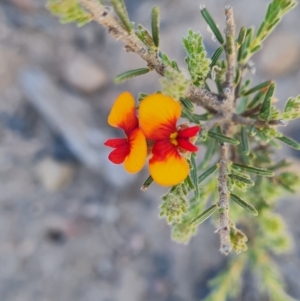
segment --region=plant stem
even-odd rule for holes
[[[234,110],[235,98],[235,91],[234,82],[235,72],[236,56],[235,33],[235,27],[233,11],[232,7],[228,6],[225,8],[226,26],[225,32],[226,34],[226,49],[227,70],[226,70],[224,87],[223,91],[225,100],[222,107],[224,116],[223,122],[221,126],[223,135],[227,136],[230,133],[232,125],[232,115]],[[218,179],[219,185],[218,184],[219,197],[218,206],[220,214],[219,220],[220,226],[218,231],[220,235],[220,252],[228,256],[232,248],[230,238],[230,221],[228,213],[229,213],[229,197],[227,183],[227,169],[229,154],[229,148],[227,143],[221,143],[220,148],[219,175]]]
[[[111,7],[102,5],[98,0],[79,0],[79,2],[85,9],[91,13],[93,20],[97,22],[108,29],[108,33],[118,40],[122,41],[125,45],[125,51],[137,53],[141,58],[147,62],[147,66],[152,70],[155,70],[159,74],[163,76],[165,72],[171,67],[167,66],[159,59],[157,53],[150,52],[149,50],[136,35],[133,31],[130,35],[115,16]],[[217,95],[205,89],[196,87],[192,85],[188,88],[187,97],[191,99],[192,102],[202,106],[210,111],[219,111],[221,106],[222,99]]]

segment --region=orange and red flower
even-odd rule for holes
[[[105,142],[105,145],[110,147],[115,148],[109,155],[109,160],[116,164],[124,163],[125,170],[131,173],[135,173],[141,170],[145,163],[147,155],[147,145],[145,136],[139,126],[138,117],[137,119],[135,104],[133,96],[128,92],[124,92],[116,100],[108,118],[108,122],[111,126],[123,129],[127,138],[120,138],[110,139]]]
[[[175,185],[183,181],[189,175],[189,165],[186,158],[182,154],[189,152],[195,152],[199,149],[190,141],[197,135],[200,130],[200,126],[195,126],[191,127],[183,126],[176,127],[177,120],[181,117],[181,108],[180,103],[168,96],[161,94],[152,94],[143,99],[140,105],[139,112],[139,116],[140,126],[147,139],[155,141],[152,150],[152,156],[149,161],[149,167],[150,173],[155,182],[163,186],[168,186]]]
[[[109,155],[109,160],[116,164],[124,163],[124,168],[129,172],[134,173],[141,170],[146,160],[147,154],[147,143],[152,152],[152,156],[149,161],[149,167],[150,173],[155,182],[163,186],[170,186],[178,184],[184,180],[189,174],[189,165],[184,153],[191,152],[195,152],[199,149],[192,142],[200,130],[199,126],[188,127],[187,125],[175,126],[181,114],[181,108],[180,103],[170,97],[159,93],[150,95],[144,98],[141,102],[139,109],[139,120],[138,120],[133,96],[128,92],[123,92],[117,99],[112,109],[108,118],[108,122],[111,126],[123,129],[127,138],[121,138],[109,139],[104,144],[115,149]]]

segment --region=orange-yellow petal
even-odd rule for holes
[[[136,115],[135,102],[133,96],[128,92],[123,92],[123,93],[119,95],[114,104],[108,117],[108,122],[111,126],[116,127],[122,128],[125,132],[127,135],[134,129],[138,127],[138,120]]]
[[[186,159],[178,154],[176,150],[167,155],[163,161],[157,156],[153,155],[149,162],[149,166],[150,174],[156,183],[162,186],[172,186],[180,183],[188,176],[189,172],[189,165]]]
[[[152,94],[144,98],[141,102],[139,109],[139,118],[140,126],[146,137],[151,140],[159,140],[168,139],[170,135],[176,131],[176,123],[179,118],[181,114],[181,107],[179,102],[168,96],[162,94],[156,93],[157,94]]]
[[[147,146],[146,139],[141,129],[138,128],[134,130],[129,134],[128,140],[130,147],[130,152],[126,158],[124,162],[124,167],[127,172],[131,173],[135,173],[140,171],[143,167],[145,163],[147,156]]]

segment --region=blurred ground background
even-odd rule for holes
[[[113,83],[113,77],[126,70],[145,66],[144,62],[135,55],[124,52],[122,45],[107,35],[104,29],[93,22],[80,29],[73,25],[61,25],[57,19],[48,13],[43,0],[0,0],[0,9],[0,301],[139,301],[186,301],[201,300],[210,291],[207,282],[226,263],[226,259],[218,252],[219,238],[211,224],[205,222],[188,246],[179,245],[171,241],[169,228],[164,220],[158,219],[159,196],[165,191],[155,185],[146,193],[141,193],[139,188],[147,176],[147,170],[136,176],[127,176],[121,166],[115,166],[107,161],[108,149],[103,148],[103,142],[116,133],[105,122],[114,99],[121,91],[130,90],[136,97],[138,92],[150,92],[159,89],[157,75],[152,73],[118,86]],[[287,16],[265,44],[264,51],[254,58],[258,75],[257,81],[263,79],[274,79],[279,83],[277,93],[281,106],[289,96],[299,94],[300,72],[300,5]],[[199,2],[190,0],[173,0],[155,1],[127,0],[130,18],[149,27],[151,6],[160,4],[162,19],[161,49],[183,65],[184,51],[180,41],[189,28],[201,31],[205,39],[208,52],[212,53],[218,47],[211,39],[198,10]],[[288,292],[300,301],[300,252],[299,199],[286,196],[278,209],[284,216],[295,238],[295,250],[290,254],[277,259],[287,283]],[[232,1],[212,0],[205,3],[222,28],[224,24],[223,7],[229,3],[234,6],[237,26],[258,25],[263,17],[268,1],[256,0],[251,1],[241,0]],[[285,131],[299,139],[299,121],[294,123]],[[254,293],[245,292],[241,300],[254,300]],[[298,156],[285,149],[285,155]]]

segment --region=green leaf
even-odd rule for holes
[[[232,179],[242,183],[248,186],[254,186],[255,183],[250,179],[240,175],[234,174],[228,174],[228,177]]]
[[[249,60],[253,53],[257,52],[261,47],[262,42],[267,38],[281,20],[284,15],[289,11],[296,6],[297,2],[296,0],[273,0],[269,5],[264,19],[257,32],[255,37],[252,42],[250,46],[250,50],[244,58],[244,63]]]
[[[197,225],[197,226],[204,222],[206,220],[214,213],[217,208],[217,205],[215,204],[213,205],[203,212],[193,220],[192,220],[191,224],[195,226]]]
[[[279,137],[275,137],[279,140],[291,147],[297,150],[300,150],[300,144],[296,141],[290,138],[283,136]]]
[[[62,24],[63,23],[68,23],[73,22],[77,23],[78,27],[82,26],[88,23],[92,20],[92,15],[88,12],[85,10],[79,5],[77,0],[48,0],[47,3],[47,7],[51,13],[59,17]]]
[[[250,29],[247,29],[245,40],[245,48],[248,49],[251,43],[253,37],[254,31],[254,29],[252,28],[248,28]]]
[[[257,216],[258,214],[257,210],[251,205],[245,201],[235,194],[234,193],[230,193],[230,197],[232,200],[243,208],[250,212],[252,215]]]
[[[235,43],[234,36],[230,35],[227,35],[226,38],[226,52],[230,55],[234,53],[235,49]]]
[[[278,170],[278,169],[290,166],[292,163],[286,159],[284,159],[280,161],[273,166],[268,169],[272,170]]]
[[[114,82],[116,83],[120,83],[127,80],[132,78],[135,77],[148,73],[151,70],[148,68],[138,68],[140,69],[136,69],[124,72],[115,77]]]
[[[184,107],[182,107],[182,117],[186,118],[191,122],[196,124],[200,124],[198,120],[189,110]]]
[[[133,29],[132,25],[128,16],[127,10],[125,4],[123,0],[110,0],[113,6],[115,11],[120,19],[121,22],[128,33],[131,33]]]
[[[200,8],[201,13],[206,22],[211,29],[214,35],[221,45],[224,45],[224,39],[216,24],[213,19],[209,13],[206,8]]]
[[[210,139],[209,138],[208,143],[206,147],[206,150],[204,158],[199,167],[199,169],[206,168],[207,165],[210,161],[212,157],[216,151],[217,147],[217,144],[215,139]],[[201,132],[203,132],[202,130]]]
[[[260,168],[258,168],[251,166],[243,165],[236,163],[232,163],[231,167],[235,170],[240,171],[245,171],[249,173],[258,175],[263,176],[271,177],[275,174],[274,173],[273,171]]]
[[[217,140],[221,142],[223,142],[231,144],[236,145],[240,144],[239,140],[229,137],[225,136],[221,134],[209,131],[208,133],[209,137],[210,137]]]
[[[266,81],[252,88],[245,92],[243,92],[241,96],[246,96],[251,94],[262,89],[269,87],[272,82],[273,81]]]
[[[293,98],[289,98],[285,105],[284,112],[282,116],[284,119],[289,120],[296,119],[300,117],[300,95],[297,95],[299,96]]]
[[[196,156],[193,152],[191,155],[191,161],[192,167],[190,171],[190,176],[192,181],[195,188],[195,197],[198,197],[199,195],[199,191],[198,182],[197,173]]]
[[[200,184],[202,182],[208,177],[215,172],[218,168],[218,164],[215,164],[215,165],[209,168],[201,174],[198,178],[198,184]]]
[[[269,87],[264,100],[258,117],[262,120],[269,120],[271,113],[271,100],[275,90],[275,85],[273,82]]]
[[[155,6],[152,10],[151,16],[152,34],[153,39],[154,43],[157,48],[159,47],[159,34],[160,18],[160,14],[159,7]]]
[[[138,96],[138,100],[137,98],[138,102],[141,102],[144,98],[148,96],[150,94],[148,94],[141,92],[140,92]]]
[[[244,42],[246,36],[247,30],[245,27],[241,27],[238,37],[237,42],[237,47],[239,48]]]
[[[180,98],[180,101],[183,106],[188,110],[191,112],[193,112],[194,108],[194,106],[192,102],[187,98],[183,97],[184,98]]]
[[[255,126],[256,125],[252,125],[250,129],[249,135],[251,136],[249,137],[253,137],[257,134],[257,130]]]
[[[241,136],[242,146],[243,152],[245,155],[249,155],[250,152],[249,147],[248,139],[246,130],[243,126],[241,129]]]
[[[148,188],[153,182],[154,181],[151,175],[150,175],[143,184],[141,188],[142,191],[146,191]]]
[[[184,179],[184,184],[189,187],[190,190],[194,190],[195,188],[195,187],[191,178],[189,174],[185,180]]]
[[[252,39],[253,34],[253,30],[252,28],[248,28],[246,32],[246,36],[243,43],[242,44],[238,51],[238,62],[242,62],[247,56],[249,52],[249,46]]]
[[[156,47],[154,43],[153,39],[149,32],[143,25],[139,24],[137,27],[136,34],[139,39],[147,46],[151,49]]]
[[[210,66],[211,68],[216,65],[216,64],[222,53],[224,49],[222,46],[218,48],[217,48],[213,55],[212,54]]]
[[[193,114],[195,118],[199,121],[207,121],[211,119],[213,115],[210,113],[205,113],[200,115],[198,114]]]
[[[254,97],[252,100],[247,106],[248,109],[251,109],[255,107],[261,102],[264,97],[266,93],[265,91],[259,91]]]

